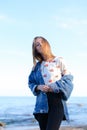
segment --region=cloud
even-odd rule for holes
[[[3,21],[7,23],[16,23],[16,19],[10,17],[6,15],[0,15],[0,21]]]
[[[1,50],[0,53],[0,55],[5,55],[18,56],[16,57],[21,56],[23,56],[21,57],[26,56],[26,53],[22,51],[18,50]]]
[[[24,19],[20,20],[22,19],[17,19],[9,16],[7,15],[0,15],[0,22],[1,22],[9,24],[13,24],[24,27],[31,27],[32,25],[32,23],[31,22],[26,20],[27,19]]]
[[[60,27],[65,29],[69,28],[69,25],[66,23],[60,23],[59,25]]]
[[[87,27],[87,19],[77,19],[69,17],[64,18],[66,17],[63,18],[58,16],[54,16],[53,18],[55,22],[57,27],[65,29],[75,29],[79,27],[83,28],[81,27]]]
[[[0,15],[0,20],[5,20],[6,18],[6,16],[2,15]]]

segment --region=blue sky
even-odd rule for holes
[[[28,96],[32,95],[32,94],[28,87],[28,76],[31,70],[32,66],[32,41],[35,36],[39,35],[44,37],[50,42],[52,49],[53,53],[57,56],[62,56],[66,61],[70,69],[74,76],[74,88],[72,94],[72,96],[87,96],[86,88],[87,86],[87,80],[86,76],[87,72],[87,21],[87,0],[51,0],[53,1],[47,0],[0,0],[0,96]]]

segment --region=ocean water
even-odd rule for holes
[[[35,101],[35,97],[0,97],[0,122],[6,123],[4,124],[8,127],[21,126],[34,126],[38,125],[36,120],[35,120],[33,116],[33,112]],[[65,121],[62,122],[62,125],[72,125],[70,126],[76,125],[74,126],[79,125],[87,125],[87,97],[70,97],[70,98],[67,102],[68,109],[70,120],[70,122],[68,123]]]

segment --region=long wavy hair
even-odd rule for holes
[[[37,52],[36,48],[35,47],[35,43],[37,38],[40,38],[41,39],[43,44],[44,44],[44,49],[43,47],[44,51],[44,55],[54,56],[53,55],[51,51],[51,48],[49,43],[44,37],[40,36],[37,36],[33,39],[32,50],[33,61],[34,67],[36,65],[37,61],[42,62],[44,60],[41,54]]]

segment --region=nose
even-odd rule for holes
[[[35,46],[36,48],[41,46],[41,45],[38,41]]]

